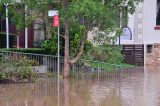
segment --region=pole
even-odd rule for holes
[[[8,13],[8,4],[6,4],[6,48],[9,48],[9,26]]]
[[[58,78],[59,80],[60,70],[60,37],[59,32],[60,34],[60,29],[58,25]]]
[[[58,25],[58,106],[60,105],[60,27]]]
[[[122,12],[120,12],[120,28],[122,28]],[[119,47],[121,44],[120,35],[119,38]]]
[[[29,28],[25,27],[25,48],[28,48],[28,29]],[[27,11],[27,6],[25,4],[25,22],[26,24]]]

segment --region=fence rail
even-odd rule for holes
[[[36,71],[36,72],[41,74],[42,72],[42,74],[48,72],[57,72],[57,58],[56,56],[48,55],[39,54],[27,53],[15,52],[5,51],[1,51],[0,54],[1,59],[1,63],[6,64],[10,62],[11,63],[18,61],[19,62],[26,62],[25,66],[26,65],[28,64],[26,63],[30,63],[34,71]],[[60,69],[62,73],[63,67],[63,59],[61,56],[60,63]]]
[[[95,61],[89,60],[80,59],[79,61],[72,65],[71,64],[70,72],[70,76],[76,78],[86,79],[95,78],[103,78],[116,76],[120,77],[125,75],[131,75],[131,73],[143,73],[144,70],[143,67],[139,67],[131,65],[121,65],[107,64],[109,63]],[[32,68],[38,73],[54,72],[57,73],[57,56],[47,55],[40,54],[24,53],[16,52],[2,51],[0,52],[1,62],[6,63],[12,62],[10,63],[12,63],[18,60],[32,62]],[[64,59],[62,56],[60,59],[60,70],[61,74],[64,67]]]
[[[137,66],[124,64],[120,65],[111,64],[103,62],[94,61],[90,60],[79,60],[79,61],[71,66],[71,69],[70,74],[75,77],[80,78],[84,78],[82,79],[90,78],[88,79],[93,78],[91,79],[96,78],[103,78],[101,79],[108,77],[121,77],[133,74],[134,73],[142,73],[144,72],[144,68],[143,67],[139,67]]]

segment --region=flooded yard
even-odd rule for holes
[[[73,79],[67,80],[61,79],[59,83],[57,83],[57,80],[47,78],[45,79],[40,79],[35,82],[37,83],[33,83],[5,84],[0,84],[0,106],[160,106],[160,72],[159,68],[148,68],[143,72],[133,72],[129,75],[106,78],[92,79],[82,80],[84,79]]]

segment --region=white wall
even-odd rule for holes
[[[144,36],[143,41],[146,45],[147,44],[160,43],[160,30],[156,30],[154,29],[156,25],[156,12],[157,4],[157,0],[144,0],[144,3],[143,12],[144,10],[143,15],[143,38]]]
[[[135,14],[128,14],[128,26],[131,30],[132,34],[132,40],[122,40],[121,38],[121,44],[134,44],[133,37],[134,39],[134,31],[135,23],[135,19],[134,21]],[[117,45],[119,41],[118,39],[117,43]]]
[[[143,24],[142,20],[143,14],[143,4],[141,3],[138,5],[137,6],[135,16],[134,20],[135,20],[134,34],[134,38],[133,38],[135,43],[142,44],[143,42],[143,31],[142,33],[143,28]]]
[[[142,22],[143,14],[143,10],[142,6],[143,8],[143,3],[141,3],[137,5],[136,8],[135,13],[133,14],[128,14],[128,26],[131,30],[132,34],[132,40],[121,40],[121,44],[142,44],[143,42],[143,34],[142,30],[143,26]]]

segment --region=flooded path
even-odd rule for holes
[[[0,106],[160,106],[160,68],[147,68],[147,70],[143,73],[133,73],[132,75],[121,77],[115,77],[102,79],[78,80],[61,80],[60,83],[60,88],[58,91],[57,86],[57,81],[52,79],[42,79],[36,82],[37,83],[15,84],[0,84]]]

